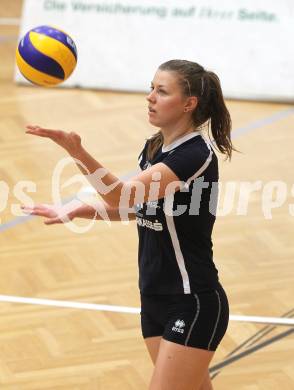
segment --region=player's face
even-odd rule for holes
[[[170,126],[174,126],[184,115],[184,109],[187,99],[183,94],[179,84],[177,76],[175,72],[158,70],[155,75],[151,85],[151,92],[147,97],[148,107],[149,122],[156,127],[167,128]]]

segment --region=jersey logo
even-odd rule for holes
[[[137,216],[136,219],[137,225],[140,226],[157,231],[162,231],[163,229],[163,227],[161,223],[156,220],[155,221],[155,222],[150,221],[143,218],[141,218]],[[138,216],[138,213],[137,214]]]
[[[178,320],[180,319],[176,320],[175,324],[172,328],[172,331],[176,332],[181,333],[183,334],[184,332],[185,322],[182,320]]]
[[[156,201],[152,201],[146,202],[147,207],[158,209],[160,209],[160,205],[159,207],[158,202],[156,199]]]

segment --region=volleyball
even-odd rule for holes
[[[77,51],[76,46],[72,38],[65,32],[55,27],[49,26],[39,26],[28,31],[20,41],[16,51],[16,62],[20,71],[25,78],[36,85],[45,86],[54,86],[63,82],[71,75],[77,64]]]

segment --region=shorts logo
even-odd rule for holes
[[[184,332],[185,322],[182,320],[178,320],[174,323],[176,324],[172,327],[172,331],[176,332],[181,333],[183,334]]]

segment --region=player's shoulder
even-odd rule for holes
[[[190,149],[197,148],[201,149],[202,148],[205,150],[210,150],[210,143],[201,133],[180,145],[179,148]]]
[[[184,157],[189,158],[189,156],[194,156],[194,158],[201,157],[208,157],[208,156],[213,154],[213,149],[211,144],[204,136],[200,135],[197,136],[178,146],[174,151],[177,154],[181,155]]]

